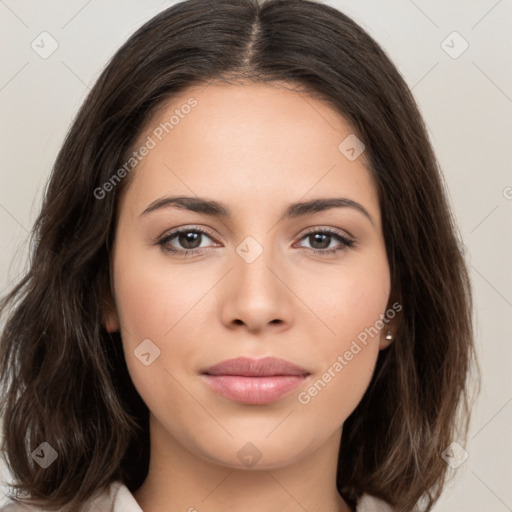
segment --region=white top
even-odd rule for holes
[[[143,512],[132,494],[124,484],[120,481],[115,481],[105,490],[92,499],[80,512]],[[385,502],[365,493],[357,503],[356,512],[393,512],[392,508]],[[0,508],[0,512],[46,512],[42,509],[11,504]]]

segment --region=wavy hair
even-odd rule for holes
[[[129,378],[119,333],[108,333],[103,324],[104,312],[112,306],[110,249],[115,232],[118,198],[136,170],[100,199],[95,192],[125,163],[145,125],[174,95],[192,85],[220,81],[287,82],[324,101],[345,118],[364,143],[380,204],[393,296],[402,306],[394,342],[380,352],[373,378],[362,400],[344,423],[338,462],[337,483],[339,493],[352,507],[364,492],[383,499],[399,511],[410,511],[421,500],[430,511],[447,481],[448,467],[441,455],[453,440],[466,442],[471,408],[470,384],[480,380],[473,333],[471,287],[460,239],[448,202],[444,181],[417,105],[403,78],[382,49],[358,24],[333,7],[311,0],[186,0],[165,9],[136,31],[110,60],[78,112],[57,156],[30,239],[29,268],[0,303],[3,325],[0,342],[0,408],[3,430],[2,448],[12,478],[13,500],[58,509],[77,510],[94,494],[118,478],[133,492],[145,479],[149,463],[148,410]],[[45,441],[59,454],[55,462],[43,470],[30,455]]]

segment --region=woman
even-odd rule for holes
[[[470,284],[436,160],[417,106],[401,76],[380,47],[357,24],[332,7],[306,0],[187,0],[168,8],[139,29],[113,57],[79,112],[59,154],[34,229],[31,269],[0,304],[5,321],[0,350],[4,450],[17,494],[5,510],[18,511],[24,502],[40,510],[113,510],[117,512],[176,510],[302,510],[354,512],[432,510],[447,477],[446,449],[455,441],[464,444],[469,419],[468,376],[474,357]]]

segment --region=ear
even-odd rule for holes
[[[109,304],[105,309],[103,316],[103,323],[106,329],[110,333],[115,332],[119,330],[119,321],[118,317],[117,312],[113,306]]]
[[[119,320],[115,303],[113,296],[111,282],[109,287],[105,286],[106,285],[102,286],[102,302],[103,306],[102,311],[102,323],[107,331],[111,333],[118,331],[120,327]]]
[[[379,342],[379,350],[381,350],[387,348],[394,340],[395,336],[393,326],[388,324],[389,325],[385,325],[383,329],[381,330]]]
[[[396,295],[392,293],[389,298],[386,310],[383,316],[383,320],[384,324],[381,330],[379,340],[379,350],[389,347],[393,342],[398,331],[401,317],[400,313],[403,309],[401,303],[398,301]]]

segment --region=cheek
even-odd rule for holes
[[[324,335],[315,336],[315,342],[318,365],[313,379],[297,398],[304,408],[306,421],[314,422],[314,418],[328,416],[333,425],[342,424],[360,402],[370,383],[378,356],[381,333],[381,315],[385,314],[390,288],[387,265],[377,266],[370,270],[368,266],[365,272],[349,272],[337,275],[323,291],[313,295],[311,299],[317,306],[322,315],[322,319],[329,329],[323,327]]]
[[[359,267],[344,268],[330,273],[329,279],[320,282],[321,286],[311,286],[309,295],[310,303],[321,320],[321,330],[317,330],[318,334],[314,337],[318,364],[315,374],[315,378],[299,399],[299,403],[305,405],[309,413],[321,414],[330,409],[334,421],[342,422],[358,404],[370,383],[378,355],[382,324],[381,319],[386,310],[390,289],[389,269],[385,257]],[[318,326],[318,319],[312,317],[312,321]],[[333,408],[333,404],[340,405]]]
[[[119,246],[118,254],[115,260],[114,275],[116,304],[121,330],[121,335],[127,367],[134,384],[143,399],[151,409],[162,403],[170,403],[180,396],[178,383],[173,377],[179,378],[175,369],[182,370],[182,361],[190,361],[194,350],[194,329],[198,329],[196,316],[204,314],[204,305],[199,301],[208,290],[199,285],[190,286],[192,277],[187,271],[177,267],[171,272],[163,266],[161,260],[154,262],[137,254],[137,250]]]
[[[191,276],[180,267],[173,268],[165,265],[165,261],[157,251],[144,255],[142,249],[135,244],[126,243],[123,247],[119,247],[115,262],[115,286],[116,304],[121,327],[130,343],[138,343],[146,338],[163,341],[169,338],[187,312],[192,306],[205,292],[199,285],[189,286]]]
[[[313,313],[312,320],[320,324],[321,339],[334,348],[341,349],[343,344],[348,342],[375,324],[385,312],[390,292],[390,280],[388,267],[385,259],[374,261],[374,264],[357,267],[332,269],[320,280],[317,275],[315,281],[306,285],[308,303]],[[333,344],[331,340],[339,340]]]

